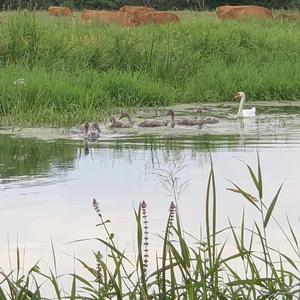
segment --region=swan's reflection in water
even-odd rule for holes
[[[257,125],[257,121],[255,117],[250,117],[252,118],[237,118],[237,121],[239,129],[240,134],[239,145],[242,146],[244,145],[248,134],[251,132],[253,133],[253,131],[258,130]],[[258,134],[258,131],[257,132]]]

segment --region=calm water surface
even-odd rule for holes
[[[218,199],[218,228],[228,226],[228,217],[234,225],[239,225],[244,207],[248,226],[252,228],[254,219],[259,220],[257,213],[238,195],[225,189],[231,186],[229,179],[250,192],[255,192],[243,162],[256,166],[256,151],[258,151],[262,163],[266,201],[271,201],[279,185],[284,181],[284,187],[279,201],[274,213],[285,229],[287,213],[297,234],[300,233],[299,219],[300,213],[300,171],[300,109],[276,110],[264,114],[260,112],[257,118],[245,120],[244,125],[232,118],[222,118],[218,124],[204,127],[199,134],[199,129],[179,129],[180,137],[176,138],[176,131],[164,138],[139,136],[132,138],[112,139],[107,132],[99,142],[89,145],[89,152],[85,151],[82,140],[64,140],[47,142],[35,139],[22,139],[7,135],[0,136],[0,263],[4,268],[9,266],[9,252],[13,261],[17,243],[25,254],[25,264],[29,265],[41,258],[44,265],[51,267],[51,238],[56,248],[61,271],[72,271],[74,264],[72,256],[76,255],[89,261],[98,244],[92,241],[71,244],[67,242],[92,237],[104,237],[103,232],[96,225],[99,221],[92,207],[92,199],[97,199],[104,217],[111,220],[110,227],[122,249],[126,247],[128,255],[134,256],[133,247],[135,240],[134,210],[143,199],[147,202],[151,235],[150,244],[152,252],[160,249],[160,242],[156,235],[163,232],[168,213],[168,208],[172,199],[160,181],[157,174],[174,167],[173,161],[181,161],[186,166],[180,174],[182,182],[188,179],[189,183],[179,202],[179,206],[185,230],[198,236],[204,223],[204,203],[208,174],[210,170],[210,153],[212,156],[216,175]],[[280,248],[284,240],[272,222],[268,231],[274,247]]]

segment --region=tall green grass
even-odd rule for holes
[[[94,251],[95,261],[94,265],[89,265],[79,258],[76,259],[88,273],[84,278],[78,271],[67,275],[58,275],[56,268],[57,263],[54,246],[52,244],[54,269],[47,274],[40,270],[37,263],[26,274],[22,268],[20,251],[17,247],[16,268],[7,273],[0,269],[2,277],[0,284],[0,299],[49,299],[48,293],[54,293],[56,299],[218,299],[298,299],[300,295],[299,260],[300,254],[298,241],[288,219],[288,230],[284,230],[273,215],[282,187],[280,186],[272,199],[266,200],[264,196],[264,185],[261,165],[258,157],[256,171],[251,165],[245,165],[249,173],[249,179],[255,188],[255,193],[251,194],[235,183],[229,188],[257,210],[257,215],[253,215],[253,227],[248,229],[245,225],[246,221],[245,212],[241,213],[241,224],[235,225],[230,222],[226,228],[219,228],[217,211],[218,201],[213,163],[208,178],[204,217],[205,223],[203,235],[195,236],[185,232],[177,204],[184,184],[178,175],[184,166],[180,163],[160,174],[164,186],[174,195],[174,202],[171,202],[169,211],[166,215],[166,224],[164,233],[161,237],[161,248],[155,257],[149,258],[149,227],[146,202],[142,202],[135,212],[136,224],[136,260],[128,259],[125,249],[120,249],[117,244],[115,234],[111,232],[109,226],[110,220],[106,219],[98,202],[93,199],[93,206],[98,216],[102,235],[97,239],[100,248]],[[267,231],[270,221],[279,227],[286,242],[283,249],[277,250],[272,247],[272,241],[268,236]],[[61,276],[67,276],[72,279],[69,288],[60,286]],[[50,292],[45,293],[44,288],[45,284],[50,284]],[[284,253],[289,245],[289,254]],[[156,263],[148,265],[151,260]]]
[[[97,24],[86,25],[81,23],[78,16],[74,18],[52,18],[43,13],[2,13],[4,21],[0,29],[1,42],[0,49],[0,98],[0,112],[4,123],[14,122],[36,124],[75,124],[88,118],[103,119],[111,112],[126,106],[152,106],[195,101],[228,101],[237,90],[244,90],[248,95],[250,100],[300,100],[300,62],[299,58],[300,38],[300,23],[293,23],[271,20],[260,21],[248,20],[220,22],[212,15],[181,12],[182,24],[159,26],[147,26],[135,28],[123,28],[116,26],[101,26]],[[15,89],[12,82],[19,78],[24,78],[27,87]]]

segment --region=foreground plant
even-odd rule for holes
[[[258,218],[253,221],[253,229],[245,228],[245,212],[243,212],[240,226],[235,226],[229,220],[229,227],[220,229],[217,225],[217,198],[215,176],[212,162],[208,179],[205,203],[205,236],[196,237],[184,231],[178,205],[183,186],[179,180],[179,171],[185,167],[175,158],[173,167],[161,173],[161,179],[168,191],[174,198],[170,205],[164,233],[160,238],[162,243],[161,250],[155,254],[150,251],[148,214],[146,201],[141,202],[135,213],[137,230],[135,259],[129,258],[125,249],[120,249],[115,241],[115,235],[109,229],[110,220],[104,217],[98,202],[94,198],[93,207],[100,221],[98,225],[102,230],[101,238],[95,238],[100,244],[98,250],[94,252],[95,264],[90,266],[79,258],[76,259],[88,272],[91,278],[83,277],[78,273],[71,274],[72,283],[69,291],[63,290],[59,283],[60,277],[56,270],[48,275],[40,272],[37,264],[27,273],[21,275],[19,250],[17,253],[17,270],[12,270],[7,274],[1,271],[0,292],[1,299],[42,299],[41,277],[50,284],[57,298],[80,299],[294,299],[300,297],[299,262],[280,251],[273,248],[267,233],[267,228],[271,220],[278,225],[297,259],[300,259],[298,241],[288,219],[289,232],[285,232],[273,215],[282,187],[281,185],[270,202],[264,201],[264,188],[261,164],[257,155],[257,172],[250,165],[246,165],[257,194],[253,195],[234,183],[231,191],[238,194],[257,209]],[[227,247],[228,241],[235,245],[234,251],[228,255]],[[53,256],[56,267],[55,251],[53,246]]]

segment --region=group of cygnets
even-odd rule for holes
[[[135,126],[146,128],[150,128],[168,126],[169,122],[166,120],[148,119],[145,120],[136,124],[135,123],[132,118],[128,112],[122,112],[117,120],[114,116],[110,116],[110,122],[105,126],[109,129],[118,128],[131,128]],[[196,126],[200,127],[205,124],[214,124],[219,122],[219,120],[215,118],[210,117],[202,118],[201,115],[203,111],[203,108],[198,108],[197,111],[198,119],[187,118],[183,118],[175,121],[175,112],[171,109],[169,109],[166,115],[171,117],[170,127],[173,128],[177,125],[182,126]],[[84,128],[84,134],[85,138],[92,139],[96,139],[100,137],[101,131],[99,125],[95,122],[85,122],[82,127]],[[120,121],[127,118],[127,122]]]
[[[151,119],[145,120],[139,123],[135,124],[132,118],[128,112],[122,112],[118,119],[112,116],[110,118],[110,122],[105,126],[109,129],[118,128],[131,128],[135,126],[147,128],[159,127],[168,126],[169,121],[163,120]],[[214,124],[219,122],[219,120],[215,118],[211,117],[202,118],[201,115],[203,112],[203,108],[197,108],[197,119],[186,118],[175,120],[175,112],[171,109],[169,109],[166,115],[171,117],[170,127],[173,128],[177,125],[182,126],[196,126],[200,127],[205,124]],[[94,140],[100,137],[101,131],[99,125],[95,122],[85,122],[82,126],[84,129],[84,137],[90,140]],[[234,98],[240,101],[237,117],[251,117],[255,116],[255,108],[248,110],[243,110],[244,103],[246,99],[244,92],[238,92]],[[120,121],[127,118],[127,122]]]

